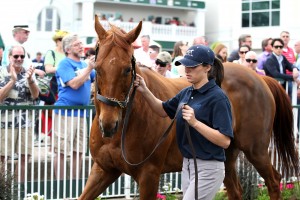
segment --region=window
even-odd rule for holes
[[[258,27],[275,26],[279,26],[280,24],[280,0],[242,0],[242,27]]]
[[[57,9],[50,7],[46,7],[48,8],[45,8],[39,13],[37,23],[37,31],[44,31],[51,32],[61,28],[61,21]]]

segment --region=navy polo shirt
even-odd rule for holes
[[[174,118],[177,108],[180,103],[186,103],[194,109],[196,119],[214,129],[219,130],[219,132],[232,138],[233,138],[232,121],[231,106],[228,98],[220,87],[216,85],[215,80],[212,79],[199,89],[195,89],[191,86],[182,90],[173,98],[163,102],[163,107],[170,118]],[[192,140],[196,153],[197,158],[205,160],[212,160],[225,161],[225,152],[223,148],[214,144],[208,140],[200,133],[190,126],[189,128]],[[182,111],[180,110],[177,117],[176,127],[177,143],[184,158],[193,158],[193,156],[186,134],[184,133],[185,121],[182,116]]]

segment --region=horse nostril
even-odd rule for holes
[[[115,126],[115,131],[117,131],[119,123],[117,122],[119,121],[116,121]]]
[[[118,129],[119,123],[118,121],[112,122],[114,121],[105,123],[105,121],[104,121],[99,118],[99,128],[102,133],[104,137],[111,137],[116,133]]]

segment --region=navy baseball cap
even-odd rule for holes
[[[181,59],[175,62],[176,67],[177,66],[179,65],[183,65],[186,67],[195,67],[201,64],[206,64],[213,65],[215,57],[215,55],[213,51],[208,47],[203,45],[193,45],[195,46],[191,46],[187,51],[183,59]]]

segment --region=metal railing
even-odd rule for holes
[[[5,138],[0,141],[0,149],[4,150],[1,156],[3,170],[13,177],[13,185],[17,186],[14,196],[17,199],[22,199],[28,195],[36,193],[42,195],[47,199],[77,199],[80,195],[85,185],[92,166],[93,162],[89,149],[89,133],[94,114],[94,106],[27,106],[0,106],[0,118],[1,124],[0,135]],[[104,192],[100,197],[128,197],[138,195],[138,186],[130,176],[124,174]],[[71,135],[79,137],[79,128],[83,128],[83,136],[82,145],[71,143],[69,152],[77,151],[76,154],[68,154],[66,149],[60,151],[60,145],[55,145],[60,143],[60,137],[57,137],[54,131],[54,126],[58,126],[58,134],[66,135],[68,131]],[[171,188],[180,188],[181,182],[179,173],[162,174],[162,182],[171,184]],[[69,125],[63,124],[66,109],[71,113],[71,120]],[[77,111],[81,111],[82,115],[83,123],[77,123],[80,118],[75,116]],[[25,149],[20,148],[22,143],[20,139],[23,133],[25,136]],[[60,166],[63,166],[63,173],[60,177]],[[58,113],[54,112],[53,108],[60,109]],[[70,131],[73,126],[78,130]],[[79,151],[83,152],[82,157],[79,156]],[[68,155],[63,157],[61,162],[60,155]],[[83,161],[80,168],[80,160]],[[18,137],[18,142],[14,142]],[[22,170],[24,170],[24,174],[22,176]],[[9,153],[10,146],[12,150]],[[57,160],[57,165],[54,161]]]

